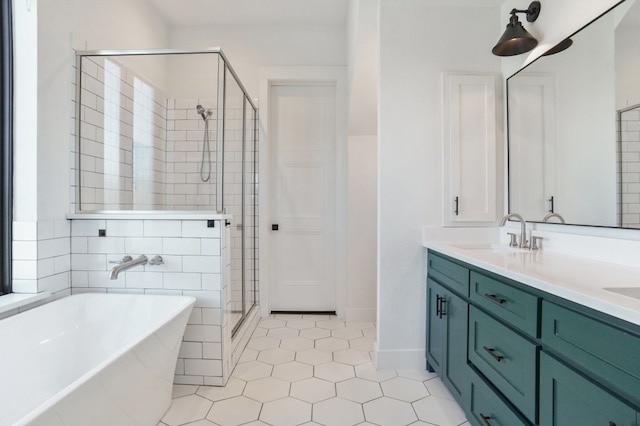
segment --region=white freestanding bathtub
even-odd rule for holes
[[[170,405],[176,361],[186,324],[195,301],[192,297],[112,294],[80,294],[61,299],[0,321],[0,425],[77,426],[99,426],[156,425]]]

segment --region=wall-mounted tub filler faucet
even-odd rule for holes
[[[511,213],[504,216],[501,222],[501,226],[504,226],[509,219],[516,219],[520,221],[521,225],[520,241],[518,245],[519,248],[528,248],[528,243],[526,235],[526,223],[524,219],[520,215],[515,213]]]
[[[123,271],[129,269],[138,265],[145,265],[148,261],[147,256],[142,255],[137,258],[133,260],[131,256],[125,256],[119,261],[117,265],[112,268],[109,275],[109,280],[115,280],[118,278],[118,274]]]
[[[566,223],[563,217],[558,213],[552,213],[550,212],[545,215],[543,219],[543,222],[548,222],[548,220],[554,217],[558,219],[562,224],[566,224]]]

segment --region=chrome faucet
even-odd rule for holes
[[[543,222],[548,222],[549,219],[553,217],[555,217],[559,219],[559,220],[562,224],[566,224],[566,223],[563,217],[558,213],[550,212],[545,215],[543,219]]]
[[[142,265],[147,264],[148,260],[144,254],[135,259],[132,259],[131,256],[124,256],[120,262],[115,266],[111,270],[109,274],[109,280],[115,280],[118,278],[118,274],[123,271],[129,269],[138,265]]]
[[[521,228],[520,241],[518,245],[519,248],[528,248],[528,243],[526,235],[526,223],[524,219],[520,215],[515,213],[511,213],[504,216],[501,222],[501,226],[504,226],[509,219],[513,218],[519,220],[521,224]]]

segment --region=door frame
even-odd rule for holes
[[[271,160],[269,132],[270,115],[269,110],[271,87],[275,85],[302,85],[325,84],[335,85],[336,91],[336,211],[336,247],[335,254],[336,276],[336,312],[339,318],[344,318],[346,314],[346,281],[347,249],[346,245],[347,205],[347,74],[345,66],[325,67],[306,66],[302,67],[261,67],[259,74],[260,97],[259,108],[259,257],[259,301],[261,317],[270,314],[270,249],[271,244],[270,217],[271,207],[269,202],[270,198],[271,184],[270,168]]]

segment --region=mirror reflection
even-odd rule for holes
[[[573,46],[555,55],[544,56],[508,79],[509,212],[520,214],[528,221],[611,227],[640,228],[640,85],[637,80],[640,68],[635,41],[640,39],[640,4],[634,0],[627,0],[572,36]]]

